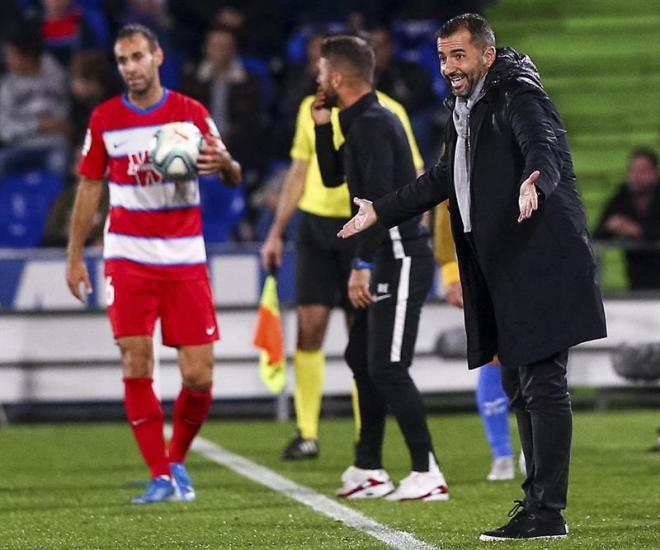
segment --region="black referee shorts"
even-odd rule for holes
[[[340,306],[347,311],[352,310],[347,293],[347,284],[350,273],[355,246],[355,239],[339,239],[337,233],[348,219],[324,217],[302,212],[302,217],[298,231],[298,237],[296,245],[296,305],[323,305],[330,307]]]
[[[412,363],[422,307],[432,287],[435,270],[435,263],[432,256],[416,256],[395,260],[376,260],[371,283],[372,303],[368,308],[359,310],[350,331],[349,342],[346,352],[346,360],[353,371],[368,371],[373,380],[384,374],[383,370],[390,366],[400,371],[408,368]]]

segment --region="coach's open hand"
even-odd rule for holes
[[[359,212],[345,224],[342,229],[338,232],[337,236],[344,239],[348,238],[358,233],[367,229],[376,223],[378,218],[371,201],[364,199],[356,198],[353,199],[354,204],[359,205]]]
[[[538,194],[536,189],[535,182],[540,178],[540,173],[538,170],[533,172],[521,185],[519,199],[519,213],[518,224],[530,218],[532,214],[538,207]]]

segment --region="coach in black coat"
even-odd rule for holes
[[[525,496],[508,526],[482,534],[482,540],[568,536],[561,510],[566,506],[572,425],[566,370],[569,346],[606,336],[605,318],[594,259],[562,121],[543,88],[538,72],[529,58],[507,48],[495,50],[494,33],[485,19],[470,13],[448,21],[439,32],[438,47],[442,70],[456,98],[448,101],[453,117],[448,124],[442,159],[425,176],[374,202],[358,200],[360,210],[339,234],[346,238],[378,221],[389,227],[427,210],[448,198],[462,284],[468,347],[468,367],[475,368],[489,362],[497,352],[503,366],[502,381],[516,416],[528,468],[528,476],[523,485]]]
[[[507,48],[498,50],[496,61],[487,74],[483,87],[483,96],[470,112],[471,238],[464,232],[452,178],[457,134],[451,120],[447,126],[444,155],[440,162],[414,184],[374,204],[379,220],[388,227],[427,209],[449,197],[450,212],[462,283],[468,346],[468,364],[471,369],[488,363],[497,352],[504,366],[530,364],[578,343],[606,336],[604,313],[594,259],[562,121],[543,88],[536,68],[528,57]],[[535,184],[541,195],[540,207],[528,220],[518,223],[518,199],[520,186],[535,170],[541,173]],[[455,98],[447,99],[448,108],[453,109]]]

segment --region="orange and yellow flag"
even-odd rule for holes
[[[279,394],[284,388],[286,384],[286,364],[282,326],[280,315],[279,302],[276,279],[274,275],[268,275],[264,283],[258,311],[258,316],[253,339],[254,345],[262,350],[260,356],[260,378],[273,394]]]

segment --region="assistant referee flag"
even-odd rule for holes
[[[277,288],[277,281],[274,275],[268,275],[264,283],[259,306],[258,316],[253,339],[254,345],[262,350],[260,356],[260,378],[272,393],[279,394],[283,389],[286,383],[286,362],[284,352],[283,334],[281,321]]]

